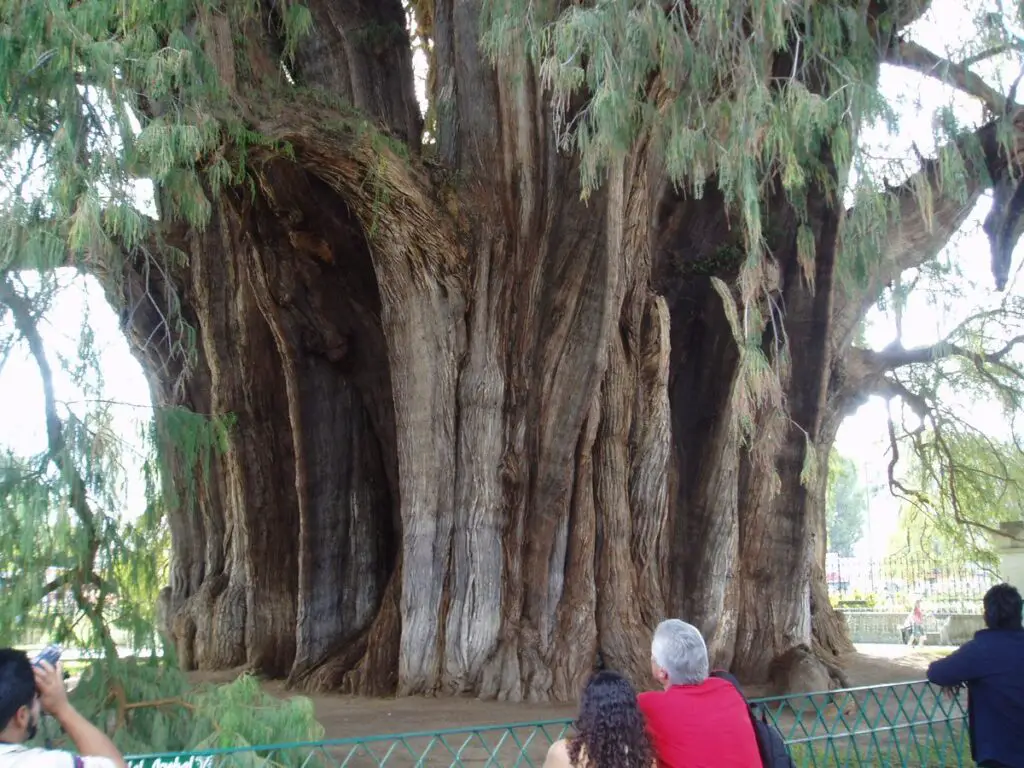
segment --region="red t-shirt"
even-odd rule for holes
[[[674,686],[665,691],[641,693],[637,700],[644,715],[660,768],[760,768],[762,763],[747,705],[738,691],[727,681],[717,678],[709,678],[698,686]]]

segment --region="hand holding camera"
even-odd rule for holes
[[[55,666],[48,661],[43,661],[34,664],[35,681],[41,707],[47,713],[60,720],[61,714],[69,705],[68,696],[60,666]]]
[[[38,666],[45,662],[54,667],[59,663],[62,653],[61,647],[54,644],[46,646],[33,660],[33,666]]]
[[[62,652],[60,647],[56,645],[49,645],[40,652],[32,662],[37,691],[39,695],[41,706],[45,712],[57,717],[59,712],[69,705],[67,693],[64,683],[65,676],[60,665],[60,660]]]

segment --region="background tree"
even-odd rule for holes
[[[879,351],[856,350],[865,391],[881,395],[890,401],[888,483],[892,492],[904,501],[904,520],[916,534],[930,536],[965,555],[992,563],[990,536],[1001,522],[1020,518],[1021,451],[1017,434],[1024,374],[1021,344],[1024,338],[1020,297],[1011,294],[995,300],[988,299],[952,323],[949,331],[933,344],[908,348],[898,340]],[[933,264],[912,278],[921,293],[950,300],[949,266]],[[936,281],[944,283],[941,291],[933,291]]]
[[[855,545],[862,539],[865,516],[869,500],[869,492],[862,479],[855,463],[833,450],[829,457],[826,519],[828,527],[827,536],[829,551],[834,552],[844,557],[853,557]]]
[[[989,184],[1008,202],[1017,165],[1017,107],[969,70],[911,42],[928,3],[657,3],[397,2],[148,2],[50,6],[15,0],[2,8],[8,36],[0,53],[5,151],[13,166],[0,232],[5,275],[71,264],[101,279],[147,372],[156,405],[231,420],[223,450],[202,474],[165,429],[156,432],[171,534],[170,629],[185,667],[252,669],[306,686],[370,693],[468,692],[513,699],[573,698],[599,649],[609,663],[645,680],[649,626],[669,612],[699,623],[716,660],[754,681],[770,677],[774,662],[814,638],[823,656],[843,646],[823,590],[825,461],[846,408],[866,392],[851,345],[863,315],[902,272],[933,259]],[[882,179],[856,150],[861,125],[892,115],[875,87],[883,61],[949,79],[990,109],[978,127],[938,122],[935,155],[898,178]],[[1004,287],[1017,212],[1000,205],[994,225],[994,276]],[[415,101],[409,12],[428,63],[426,125]],[[1008,36],[999,14],[985,29],[985,45]],[[153,184],[152,211],[138,204],[139,182]],[[990,56],[1014,61],[1012,40]]]
[[[893,551],[905,556],[959,563],[975,563],[997,568],[998,562],[992,538],[1001,522],[1020,520],[1022,508],[1021,483],[1024,478],[1024,463],[1020,449],[1015,444],[1002,442],[974,433],[929,437],[926,433],[919,436],[925,456],[931,455],[933,465],[924,471],[915,457],[901,486],[909,491],[900,510],[900,527],[892,543]]]
[[[155,474],[156,457],[133,457],[129,449],[135,443],[119,432],[112,402],[103,398],[102,378],[95,367],[99,357],[87,324],[71,354],[60,355],[60,345],[43,343],[55,282],[49,279],[27,283],[7,272],[0,283],[0,304],[9,322],[0,325],[0,345],[6,357],[24,346],[42,384],[46,428],[45,449],[40,455],[21,457],[9,451],[0,458],[0,561],[4,598],[0,607],[0,646],[41,645],[56,641],[69,651],[68,668],[80,678],[72,696],[78,709],[107,728],[123,751],[139,753],[207,747],[226,747],[323,736],[310,702],[300,697],[283,702],[263,692],[254,678],[245,677],[228,686],[193,686],[173,664],[173,647],[161,648],[156,611],[159,591],[166,578],[168,536]],[[173,443],[180,454],[202,467],[217,450],[219,424],[186,412],[167,412],[157,418],[163,429],[182,433]],[[140,469],[147,486],[141,513],[133,514],[125,475]],[[57,399],[62,382],[93,396],[85,403],[68,403]],[[45,734],[60,745],[63,735],[44,725]],[[99,651],[97,662],[81,654]]]

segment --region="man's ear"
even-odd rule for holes
[[[10,722],[11,725],[20,730],[28,730],[31,723],[32,713],[32,708],[28,705],[22,705],[15,713]]]

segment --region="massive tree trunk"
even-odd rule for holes
[[[211,58],[253,128],[272,141],[248,149],[252,185],[220,192],[205,232],[163,233],[190,256],[153,291],[149,252],[130,253],[125,279],[107,281],[115,300],[133,310],[125,318],[159,404],[230,419],[226,448],[206,471],[166,433],[172,508],[171,625],[186,667],[221,668],[241,664],[309,688],[374,694],[465,693],[516,700],[573,699],[600,653],[605,663],[646,681],[651,627],[669,614],[695,622],[706,635],[714,661],[755,680],[766,679],[772,662],[797,645],[811,645],[814,620],[826,615],[818,592],[824,483],[805,483],[808,450],[822,459],[836,434],[829,388],[839,357],[849,345],[849,304],[835,305],[839,210],[822,202],[808,209],[818,255],[810,269],[798,258],[796,217],[780,194],[766,203],[779,279],[763,347],[780,372],[779,399],[753,410],[726,304],[710,277],[733,280],[746,254],[714,183],[701,200],[681,195],[661,177],[657,150],[641,139],[587,202],[580,199],[578,160],[559,151],[546,95],[522,45],[492,67],[478,48],[478,3],[449,0],[418,4],[421,26],[431,37],[436,159],[423,163],[404,10],[398,0],[372,3],[313,1],[314,32],[300,43],[288,74],[304,86],[334,92],[381,127],[370,129],[286,83],[264,23],[214,33],[211,46],[246,46]],[[753,441],[743,442],[739,414],[757,418]],[[163,350],[152,342],[160,329],[181,345]],[[829,634],[820,647],[838,653],[843,641]],[[385,40],[361,32],[369,26],[389,30]],[[196,331],[165,325],[176,316]]]

